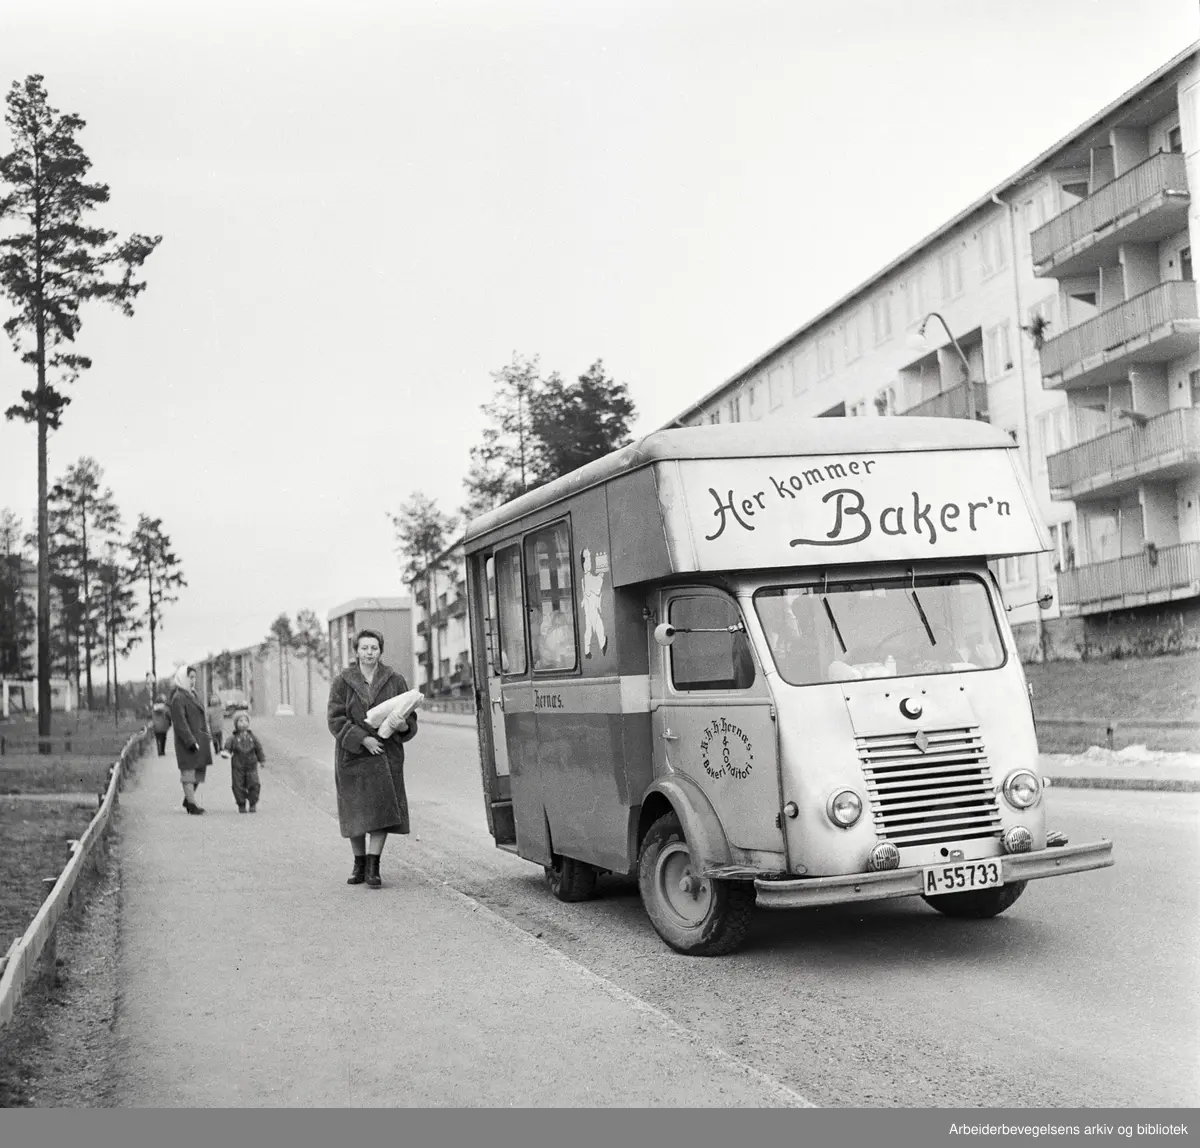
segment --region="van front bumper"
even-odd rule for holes
[[[766,908],[786,909],[920,895],[924,892],[924,867],[912,867],[879,872],[806,878],[769,879],[759,878],[754,881],[757,905]],[[1104,840],[1095,843],[1049,848],[1029,853],[1004,855],[1000,858],[1005,884],[1084,871],[1113,865],[1112,842]]]

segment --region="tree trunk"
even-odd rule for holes
[[[36,626],[38,647],[37,672],[39,754],[49,754],[51,750],[49,739],[51,728],[51,642],[49,557],[48,536],[49,532],[47,454],[48,427],[45,413],[39,405],[37,421],[38,511],[38,566],[37,575],[38,593]],[[38,366],[39,392],[44,391],[45,379],[44,350],[44,337],[39,325],[38,340]]]
[[[313,711],[312,706],[312,652],[310,646],[306,651],[307,694],[307,713],[310,717]]]
[[[149,620],[152,675],[157,686],[158,680],[156,666],[156,646],[155,641],[156,627],[153,590],[153,576],[149,558],[147,558],[148,595],[149,601]]]
[[[85,668],[87,699],[87,708],[90,712],[93,706],[91,607],[89,576],[89,563],[87,541],[86,500],[81,515],[82,563],[82,575],[83,597],[81,616],[83,623],[83,635],[85,654]]]

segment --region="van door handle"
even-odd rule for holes
[[[503,697],[500,697],[492,699],[491,704],[493,708],[498,707],[503,710]]]
[[[678,740],[678,735],[674,735],[668,726],[661,735],[666,740]]]

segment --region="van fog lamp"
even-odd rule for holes
[[[862,813],[862,801],[858,794],[851,790],[840,790],[833,793],[827,802],[827,815],[834,824],[843,828],[848,828],[854,825],[859,819]]]
[[[1003,784],[1002,789],[1005,799],[1016,809],[1026,809],[1036,804],[1040,796],[1041,788],[1038,778],[1027,769],[1019,769],[1008,775]]]
[[[1029,853],[1032,849],[1032,834],[1025,826],[1016,826],[1007,830],[1002,837],[1002,849],[1007,854]]]
[[[868,871],[875,872],[894,869],[899,866],[900,859],[899,850],[895,844],[889,841],[879,841],[871,850],[868,857],[867,867]]]

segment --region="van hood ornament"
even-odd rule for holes
[[[915,746],[921,753],[925,753],[929,744],[929,738],[923,730],[918,729],[915,735],[914,742]]]

